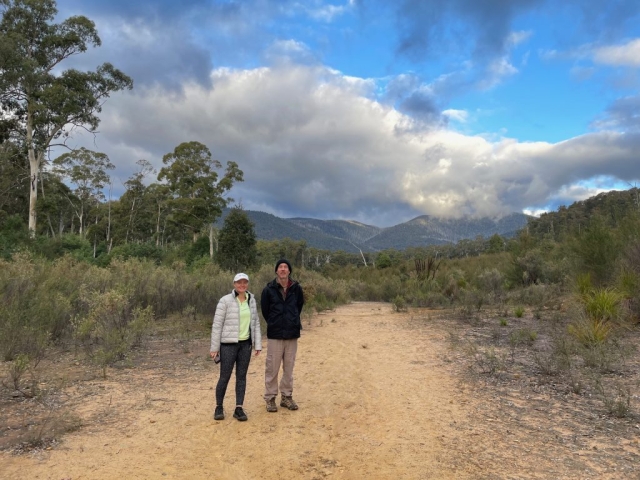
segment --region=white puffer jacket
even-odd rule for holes
[[[236,297],[236,293],[234,289],[231,293],[221,298],[217,306],[212,325],[211,343],[210,352],[216,352],[220,351],[220,343],[238,343],[239,329],[239,307]],[[247,291],[246,294],[248,299],[251,314],[250,325],[250,331],[253,348],[255,350],[262,350],[260,324],[254,295]]]

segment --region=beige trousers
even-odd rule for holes
[[[278,376],[281,363],[283,367],[283,373],[279,385],[280,393],[285,396],[292,396],[293,384],[293,372],[297,349],[297,339],[289,339],[285,340],[277,339],[268,339],[265,374],[265,392],[264,396],[265,402],[278,396]]]

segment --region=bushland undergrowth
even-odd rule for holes
[[[398,312],[414,307],[432,307],[449,311],[453,322],[460,321],[473,328],[490,326],[490,333],[478,341],[460,341],[478,373],[497,378],[518,370],[528,374],[560,378],[569,391],[591,391],[613,417],[634,415],[633,387],[615,380],[627,374],[626,364],[635,352],[627,337],[637,333],[640,291],[640,245],[630,226],[625,242],[618,242],[618,256],[611,256],[611,250],[586,244],[598,236],[573,237],[563,241],[535,238],[522,231],[503,251],[464,258],[414,258],[427,253],[413,252],[414,256],[388,255],[377,266],[322,264],[312,269],[294,263],[294,277],[303,284],[306,298],[305,317],[351,301],[380,301],[392,303]],[[178,259],[159,263],[157,258],[113,257],[103,266],[67,253],[52,259],[23,250],[0,262],[0,359],[5,362],[7,376],[1,384],[20,398],[38,398],[38,364],[51,348],[63,348],[95,365],[106,376],[110,366],[131,364],[136,351],[159,321],[171,316],[174,334],[186,350],[190,339],[207,333],[218,299],[232,289],[232,274],[204,257],[188,262]],[[263,286],[274,278],[273,261],[248,271],[251,280],[249,289],[259,298]]]

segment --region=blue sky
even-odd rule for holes
[[[247,209],[262,210],[284,217],[343,218],[381,226],[393,225],[423,214],[446,217],[503,215],[514,211],[537,212],[556,208],[609,189],[634,186],[640,178],[640,1],[571,0],[560,2],[529,0],[370,1],[366,0],[300,1],[245,0],[127,1],[94,2],[59,0],[59,19],[82,14],[95,21],[103,45],[71,59],[62,67],[90,69],[107,60],[135,79],[134,91],[114,95],[105,105],[97,138],[77,132],[71,141],[106,153],[116,165],[114,188],[119,192],[141,157],[160,169],[162,156],[183,141],[197,140],[207,145],[219,161],[235,160],[245,173],[245,181],[234,188],[230,195]]]

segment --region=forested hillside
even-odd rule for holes
[[[523,228],[531,217],[516,213],[496,219],[486,218],[477,219],[471,218],[450,219],[425,216],[421,216],[400,224],[385,228],[363,224],[359,222],[340,220],[325,220],[306,218],[291,218],[285,219],[262,212],[247,210],[246,213],[254,224],[258,240],[280,240],[286,238],[296,241],[304,241],[310,247],[323,250],[336,251],[340,250],[351,253],[366,252],[377,252],[388,249],[403,250],[414,247],[424,247],[436,245],[454,245],[462,240],[473,240],[481,237],[485,240],[496,234],[506,238],[512,238],[519,229]],[[225,210],[217,223],[218,228],[222,226],[228,210]]]
[[[614,227],[622,226],[631,216],[637,215],[640,210],[640,189],[635,187],[628,190],[604,192],[585,200],[576,202],[568,206],[562,206],[556,211],[543,214],[538,218],[532,218],[529,224],[529,233],[540,238],[551,238],[559,240],[573,234],[578,234],[587,227],[594,218],[598,217],[607,225]]]

